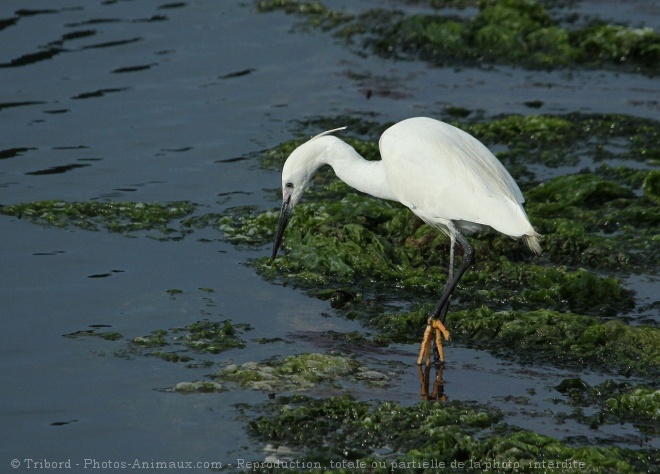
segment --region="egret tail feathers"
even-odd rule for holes
[[[539,239],[541,235],[534,231],[534,233],[530,235],[523,235],[522,238],[524,242],[536,255],[541,255],[542,251],[540,244]]]

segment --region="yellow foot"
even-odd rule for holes
[[[431,357],[433,334],[435,334],[435,341],[441,363],[444,362],[444,349],[442,343],[442,336],[444,336],[445,340],[450,340],[450,334],[441,321],[437,319],[429,318],[427,324],[424,334],[417,363],[420,366],[424,360],[426,366],[429,366]]]

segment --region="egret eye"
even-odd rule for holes
[[[289,182],[285,184],[285,187],[288,188],[292,188],[294,187],[293,183]]]

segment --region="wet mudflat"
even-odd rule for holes
[[[3,388],[2,464],[68,460],[78,471],[97,463],[220,462],[224,471],[240,470],[239,461],[310,460],[326,468],[340,460],[413,469],[415,460],[443,463],[512,462],[580,460],[584,469],[648,470],[658,466],[658,218],[658,90],[652,36],[622,65],[609,59],[586,27],[595,19],[624,25],[639,38],[656,28],[660,14],[653,2],[583,2],[515,18],[526,41],[536,20],[551,38],[563,38],[562,29],[583,30],[580,37],[601,60],[587,60],[570,35],[563,49],[543,49],[544,68],[496,52],[484,57],[458,20],[486,14],[472,4],[439,11],[422,2],[332,2],[306,9],[303,2],[52,2],[40,8],[9,0],[0,6],[0,192]],[[296,140],[336,126],[350,125],[346,135],[366,155],[386,124],[414,115],[428,115],[457,123],[488,143],[521,183],[532,221],[545,236],[546,255],[536,260],[505,239],[477,236],[477,264],[462,284],[448,322],[455,332],[443,371],[431,370],[428,394],[441,402],[423,404],[415,358],[426,309],[443,283],[447,241],[416,223],[405,210],[355,195],[324,174],[293,224],[305,230],[286,235],[286,254],[273,264],[267,258],[278,205],[279,167]],[[401,44],[370,29],[370,17],[409,37]],[[420,40],[445,41],[453,31],[454,57]],[[364,260],[355,247],[384,249]]]

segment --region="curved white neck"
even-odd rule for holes
[[[331,166],[338,177],[347,184],[357,190],[378,198],[397,201],[390,188],[382,161],[367,161],[349,145],[333,135],[316,139],[323,142],[323,151],[320,156],[320,164],[327,164]]]

